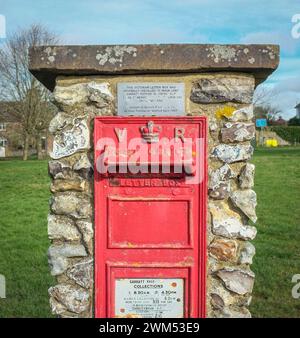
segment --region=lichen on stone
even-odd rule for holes
[[[137,52],[137,48],[132,46],[126,46],[128,45],[121,46],[115,45],[117,46],[109,46],[105,48],[105,52],[103,52],[97,51],[96,58],[99,63],[99,65],[104,65],[107,63],[114,65],[117,63],[122,63],[124,55],[127,54],[131,55],[136,58]]]
[[[44,54],[46,54],[47,64],[54,63],[55,61],[56,53],[56,49],[55,47],[51,47],[49,46],[44,49]],[[45,58],[46,57],[41,58],[44,60]]]
[[[230,62],[233,61],[237,61],[237,59],[239,52],[235,47],[219,45],[214,45],[208,49],[209,53],[206,56],[213,59],[215,63],[218,63],[222,61],[226,61]]]

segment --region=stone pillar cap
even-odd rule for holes
[[[122,45],[56,46],[42,46],[30,48],[30,60],[29,69],[34,76],[50,90],[54,89],[56,77],[61,75],[65,76],[108,75],[153,74],[195,73],[228,71],[233,72],[245,72],[255,75],[256,85],[262,82],[279,66],[279,45],[264,45],[260,44],[244,45],[189,44],[158,44],[156,45]]]

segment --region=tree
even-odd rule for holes
[[[269,124],[273,124],[271,123],[278,118],[282,112],[281,111],[278,107],[270,105],[260,105],[254,107],[254,114],[256,119],[261,119],[263,118],[268,120]]]
[[[56,36],[41,25],[32,25],[27,29],[21,30],[14,34],[8,37],[4,45],[0,50],[0,99],[5,102],[14,102],[14,104],[9,104],[8,107],[10,113],[15,115],[22,126],[23,142],[23,160],[27,160],[28,156],[29,141],[30,137],[36,137],[37,143],[38,158],[41,158],[41,148],[39,147],[41,140],[41,132],[47,128],[55,110],[50,100],[50,92],[35,79],[28,70],[29,61],[28,48],[42,45],[52,45],[57,44],[58,40]]]
[[[253,99],[254,111],[255,119],[266,119],[271,126],[273,122],[279,118],[282,113],[279,107],[274,104],[275,99],[279,92],[274,88],[270,88],[264,85],[261,85],[256,88]]]
[[[271,105],[274,100],[278,94],[278,92],[276,89],[267,87],[266,85],[259,85],[255,90],[254,94],[253,101],[254,106],[267,106]]]
[[[300,118],[299,118],[296,116],[292,118],[288,121],[288,125],[291,126],[300,126]]]

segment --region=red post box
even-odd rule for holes
[[[171,317],[176,318],[205,316],[206,246],[206,139],[206,117],[96,117],[94,127],[95,145],[95,317]]]

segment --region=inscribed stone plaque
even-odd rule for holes
[[[152,82],[150,83],[119,83],[117,88],[118,94],[118,115],[126,116],[130,115],[139,116],[147,115],[145,116],[181,116],[185,115],[185,102],[184,83],[166,83]]]
[[[115,282],[115,317],[150,318],[184,318],[184,283],[183,279],[173,279],[169,278],[165,279],[151,278],[134,278],[130,279],[117,279]]]

